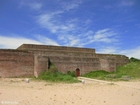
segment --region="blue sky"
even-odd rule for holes
[[[97,53],[123,54],[129,57],[135,57],[140,59],[140,0],[0,0],[0,48],[4,48],[11,49],[16,48],[24,43],[35,44],[55,45],[60,46],[69,46],[91,48],[95,48]]]

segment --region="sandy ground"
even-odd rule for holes
[[[85,84],[79,83],[70,84],[58,83],[51,83],[42,81],[38,81],[32,80],[28,83],[26,83],[24,78],[0,78],[0,105],[140,105],[140,81],[121,82],[109,83],[105,83],[97,81],[91,81],[85,80]]]

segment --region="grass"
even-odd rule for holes
[[[57,71],[58,72],[53,73],[55,72],[44,72],[39,75],[38,79],[44,80],[52,82],[62,82],[73,83],[78,82],[78,79],[76,77],[70,76],[72,75],[62,73]]]
[[[136,79],[140,79],[140,60],[132,58],[131,60],[130,58],[130,63],[127,64],[123,66],[118,67],[115,72],[107,72],[102,70],[98,71],[93,71],[82,76],[86,77],[98,79],[105,80],[125,80]]]
[[[131,58],[129,63],[123,66],[118,67],[115,72],[108,72],[103,70],[93,71],[89,73],[83,75],[81,75],[85,77],[98,79],[105,80],[114,80],[112,81],[121,80],[138,79],[140,79],[140,60],[133,58]],[[72,83],[79,82],[79,81],[75,76],[75,72],[68,71],[68,72],[64,74],[65,73],[58,72],[57,67],[56,69],[55,65],[50,63],[50,65],[49,70],[40,74],[38,78],[40,80],[44,80],[52,82],[61,82]]]
[[[75,72],[68,71],[67,73],[63,73],[59,72],[55,66],[53,65],[51,65],[49,69],[48,71],[47,69],[47,71],[40,74],[38,78],[39,80],[43,80],[51,82],[60,82],[71,83],[75,83],[80,81],[75,77]]]

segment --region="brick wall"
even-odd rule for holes
[[[15,50],[0,50],[0,77],[14,77],[19,76],[17,77],[22,76],[33,76],[34,65],[33,60],[34,62],[34,58],[32,54],[28,52]]]
[[[34,73],[35,77],[39,77],[37,76],[42,72],[46,71],[48,68],[48,57],[44,56],[34,55]]]
[[[66,73],[68,71],[73,71],[77,69],[75,68],[79,68],[81,72],[81,74],[83,74],[94,70],[98,70],[99,68],[100,63],[98,58],[93,58],[79,57],[67,56],[69,57],[55,56],[49,56],[50,59],[52,63],[56,64],[55,65],[58,69],[60,71],[64,73]]]
[[[127,64],[129,62],[129,58],[123,55],[109,54],[96,54],[96,57],[100,59],[100,69],[103,70],[110,71],[108,72],[116,71],[116,67]]]
[[[98,70],[105,70],[110,72],[115,71],[117,66],[123,65],[128,63],[129,61],[128,57],[122,55],[108,54],[97,54],[95,53],[95,49],[81,48],[58,46],[35,45],[30,44],[24,44],[15,50],[0,50],[0,77],[7,77],[26,76],[31,76],[35,75],[37,77],[42,72],[47,70],[48,68],[48,59],[53,63],[54,63],[58,70],[64,73],[65,73],[68,71],[73,71],[77,69],[75,68],[79,68],[81,73],[82,74],[89,73],[87,72]]]

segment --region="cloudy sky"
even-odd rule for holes
[[[140,59],[140,0],[0,0],[0,47],[1,49],[5,48],[10,49],[16,48],[24,43],[37,44],[53,45],[62,46],[69,46],[91,48],[95,48],[97,53],[101,53],[122,54],[126,55],[129,57],[135,57]]]

